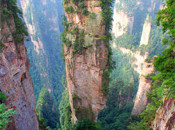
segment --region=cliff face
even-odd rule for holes
[[[175,128],[175,108],[174,110],[175,106],[175,100],[172,98],[170,98],[164,101],[162,106],[157,110],[154,121],[153,120],[152,126],[153,130],[174,130]]]
[[[30,64],[26,53],[26,49],[24,45],[24,41],[21,41],[17,43],[14,40],[12,33],[14,33],[16,29],[13,17],[11,15],[1,21],[1,32],[0,36],[1,44],[2,49],[0,55],[0,91],[1,91],[6,95],[8,100],[5,104],[9,107],[7,108],[12,108],[17,112],[11,120],[13,122],[11,122],[7,125],[6,129],[13,130],[30,130],[35,129],[35,130],[39,129],[38,123],[35,111],[35,105],[34,107],[35,101],[32,80],[29,73]],[[3,7],[6,7],[6,4],[2,4]]]
[[[108,81],[104,77],[105,70],[106,72],[108,68],[108,57],[109,51],[107,45],[110,42],[104,38],[102,39],[102,36],[105,37],[106,32],[105,31],[106,28],[102,19],[101,13],[102,9],[100,4],[98,0],[93,1],[89,0],[84,1],[84,7],[90,14],[82,14],[81,11],[84,10],[79,7],[77,3],[72,3],[72,1],[66,3],[64,0],[65,14],[68,20],[67,25],[68,26],[67,30],[71,30],[66,33],[65,39],[70,43],[65,44],[64,49],[66,70],[67,82],[69,92],[69,96],[72,114],[73,122],[80,119],[87,118],[92,121],[96,121],[97,119],[98,112],[104,108],[106,101],[106,97],[104,93],[103,93],[108,86]],[[78,11],[72,13],[68,12],[67,7],[69,7]]]

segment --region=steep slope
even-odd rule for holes
[[[62,44],[60,41],[60,34],[63,30],[61,18],[61,16],[64,12],[62,5],[62,2],[59,0],[24,0],[18,0],[19,3],[21,8],[22,8],[24,20],[27,26],[30,36],[31,42],[26,42],[26,47],[28,51],[29,58],[31,62],[31,66],[30,73],[33,80],[34,85],[34,89],[36,100],[37,102],[41,88],[45,87],[50,89],[51,92],[54,97],[54,98],[57,102],[56,106],[58,107],[58,104],[61,98],[61,94],[64,89],[62,83],[61,84],[62,75],[64,75],[64,63],[62,60],[61,52]]]
[[[19,10],[15,7],[16,3],[12,1],[9,1],[3,0],[1,4],[1,17],[2,15],[1,23],[0,44],[1,48],[0,57],[0,91],[4,93],[7,96],[8,100],[6,104],[9,108],[13,108],[17,113],[11,119],[12,123],[11,121],[6,128],[7,129],[20,130],[29,130],[33,129],[38,130],[38,123],[35,111],[35,104],[33,88],[32,80],[29,73],[30,64],[26,52],[27,54],[24,44],[23,31],[21,35],[19,32],[22,31],[23,25],[22,27],[21,21],[17,15],[18,12],[14,12]],[[19,29],[19,25],[20,27],[22,29]]]
[[[97,119],[98,112],[103,109],[106,105],[105,106],[106,100],[106,95],[108,91],[109,73],[111,65],[110,57],[109,42],[109,33],[108,33],[110,25],[111,20],[110,15],[111,17],[110,6],[110,1],[97,1],[99,0],[90,1],[92,0],[82,1],[69,0],[71,1],[64,0],[64,6],[65,12],[67,19],[65,17],[64,26],[65,26],[63,36],[65,60],[66,69],[67,83],[69,94],[70,103],[72,114],[73,122],[86,118],[92,121],[96,121]],[[107,11],[102,14],[103,10]],[[107,12],[108,14],[108,20],[107,17]]]

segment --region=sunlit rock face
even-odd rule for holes
[[[16,30],[14,20],[12,16],[10,16],[1,20],[1,28],[0,39],[2,43],[0,43],[4,45],[0,53],[0,91],[1,91],[6,95],[7,99],[7,100],[6,104],[8,108],[12,108],[18,113],[13,116],[15,117],[10,118],[11,122],[7,125],[6,129],[9,130],[37,130],[39,129],[37,117],[35,111],[35,101],[33,89],[33,85],[32,80],[29,73],[30,64],[26,53],[26,49],[24,45],[24,41],[20,41],[19,43],[15,43],[14,38],[11,34]],[[7,6],[4,3],[3,7]]]
[[[175,128],[175,99],[171,98],[170,98],[166,100],[165,99],[162,106],[160,107],[159,108],[156,113],[155,118],[152,124],[152,126],[153,130],[174,130]]]
[[[107,48],[108,41],[100,38],[103,35],[105,35],[105,27],[103,24],[101,13],[102,10],[98,0],[91,1],[90,0],[85,1],[85,5],[90,14],[93,12],[95,17],[91,18],[87,16],[80,13],[66,13],[66,15],[68,22],[72,22],[72,26],[68,28],[71,30],[71,27],[77,27],[80,31],[84,31],[85,36],[84,37],[84,43],[78,43],[84,46],[81,51],[81,53],[76,52],[69,46],[65,45],[64,49],[65,59],[66,70],[67,82],[71,107],[73,122],[84,118],[88,118],[92,121],[96,121],[99,111],[103,109],[106,105],[105,106],[106,100],[106,96],[102,92],[102,83],[104,79],[103,75],[104,71],[108,69],[108,46]],[[72,43],[72,47],[73,46],[75,38],[72,34],[67,34],[67,36]],[[67,4],[67,5],[79,10],[78,6],[77,6],[71,2]],[[106,87],[109,86],[107,82]],[[64,8],[66,6],[64,3]]]

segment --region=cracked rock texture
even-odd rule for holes
[[[72,114],[73,123],[80,119],[87,118],[93,121],[97,121],[98,112],[103,109],[106,105],[106,96],[102,93],[102,89],[103,73],[108,67],[108,53],[109,51],[107,45],[109,42],[108,40],[104,40],[100,38],[103,35],[105,35],[105,26],[102,19],[101,12],[102,10],[98,0],[86,0],[85,3],[86,8],[90,13],[94,13],[95,18],[91,18],[78,12],[79,13],[66,13],[66,17],[68,18],[68,22],[72,22],[72,27],[76,27],[80,30],[83,30],[85,35],[84,38],[85,43],[78,43],[83,44],[82,53],[73,52],[74,50],[69,46],[64,46],[65,61],[66,69],[67,83],[69,92],[69,96]],[[72,6],[74,10],[81,10],[78,6],[70,1],[67,6]],[[67,37],[69,35],[69,40],[73,43],[75,37],[68,34],[67,33]]]
[[[39,128],[37,118],[35,111],[35,104],[32,80],[29,73],[30,64],[26,53],[26,49],[24,45],[24,41],[21,41],[21,43],[15,43],[13,37],[12,33],[15,31],[15,25],[14,20],[12,16],[10,16],[5,19],[1,21],[1,30],[0,39],[2,43],[0,43],[4,45],[0,53],[0,91],[1,91],[6,95],[8,100],[7,100],[6,104],[8,108],[13,108],[17,113],[10,119],[11,121],[6,127],[7,130],[38,130]]]
[[[168,99],[164,101],[162,106],[160,107],[159,108],[156,113],[155,118],[152,125],[153,130],[175,130],[175,99],[171,98]]]

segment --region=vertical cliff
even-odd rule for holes
[[[109,73],[110,65],[111,65],[110,61],[109,38],[109,26],[111,13],[110,10],[110,3],[102,1],[101,2],[97,0],[91,1],[92,0],[80,1],[71,0],[69,1],[65,0],[64,3],[65,14],[67,18],[63,23],[65,27],[63,32],[62,37],[64,44],[65,63],[66,69],[67,83],[69,92],[69,96],[72,114],[73,122],[75,122],[84,118],[87,118],[92,121],[96,121],[98,113],[101,110],[105,107],[106,99],[106,95],[108,91]],[[104,11],[105,7],[107,9],[109,18],[104,18],[107,16]]]
[[[0,47],[0,83],[0,91],[1,91],[6,95],[8,100],[6,104],[9,108],[13,108],[17,113],[11,119],[11,121],[6,128],[6,129],[17,130],[30,130],[35,129],[35,130],[39,129],[38,123],[35,111],[35,100],[34,96],[32,80],[29,73],[30,64],[26,53],[26,49],[24,45],[24,36],[23,27],[22,22],[18,16],[20,12],[17,8],[16,3],[15,3],[11,1],[2,0],[1,7],[0,12],[1,10],[1,25],[0,42],[1,40]]]

